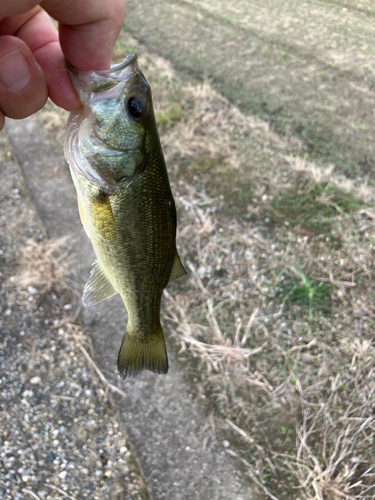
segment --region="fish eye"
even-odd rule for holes
[[[131,97],[128,101],[127,105],[129,113],[130,113],[132,117],[136,118],[140,118],[142,114],[144,109],[143,105],[139,99],[135,97]]]

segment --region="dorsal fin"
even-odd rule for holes
[[[118,293],[113,287],[108,279],[103,272],[97,259],[93,264],[89,279],[85,286],[82,298],[82,302],[87,308],[109,298]]]
[[[174,258],[174,260],[170,277],[169,282],[170,282],[183,276],[187,274],[187,273],[182,264],[179,256],[177,251],[177,249]]]

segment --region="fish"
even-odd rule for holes
[[[118,371],[123,378],[136,377],[143,369],[164,375],[168,370],[168,360],[164,336],[160,320],[160,310],[163,291],[169,282],[186,274],[176,248],[176,210],[155,119],[150,85],[138,67],[137,56],[131,53],[124,62],[111,66],[109,70],[82,72],[70,66],[69,73],[83,105],[81,109],[71,113],[68,121],[64,150],[77,194],[80,218],[86,233],[90,239],[96,256],[88,281],[83,290],[82,301],[85,306],[90,307],[116,294],[120,295],[128,314],[128,323],[119,352],[117,362]]]

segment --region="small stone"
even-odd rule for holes
[[[49,463],[53,462],[54,461],[56,457],[54,453],[50,452],[49,452],[46,457],[46,462]]]
[[[71,304],[67,304],[63,306],[63,309],[66,310],[70,310],[72,309],[72,305]]]
[[[41,382],[41,378],[38,376],[34,376],[36,377],[32,377],[30,380],[30,383],[33,385],[39,384]]]
[[[207,271],[207,269],[205,267],[201,266],[198,270],[198,274],[200,277],[204,277],[206,275]]]
[[[230,442],[226,440],[223,441],[223,445],[225,448],[229,448],[230,444]]]
[[[4,316],[10,316],[12,312],[11,309],[7,309],[4,314],[6,315]]]
[[[124,453],[128,451],[127,447],[125,446],[124,446],[120,448],[120,453]]]
[[[104,473],[104,475],[105,477],[110,478],[112,477],[112,471],[108,470]]]
[[[61,479],[65,479],[67,474],[67,473],[64,469],[63,471],[58,474],[58,475]]]
[[[31,286],[28,286],[27,290],[29,294],[35,294],[37,293],[37,289]]]
[[[102,476],[103,475],[103,471],[102,470],[98,470],[95,472],[96,476]]]

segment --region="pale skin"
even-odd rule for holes
[[[0,131],[4,125],[5,117],[20,119],[29,116],[43,107],[48,97],[57,105],[69,111],[80,108],[81,104],[66,70],[66,61],[82,71],[109,69],[114,44],[122,25],[125,13],[123,0],[0,0]],[[55,19],[60,24],[58,33],[49,16]]]

